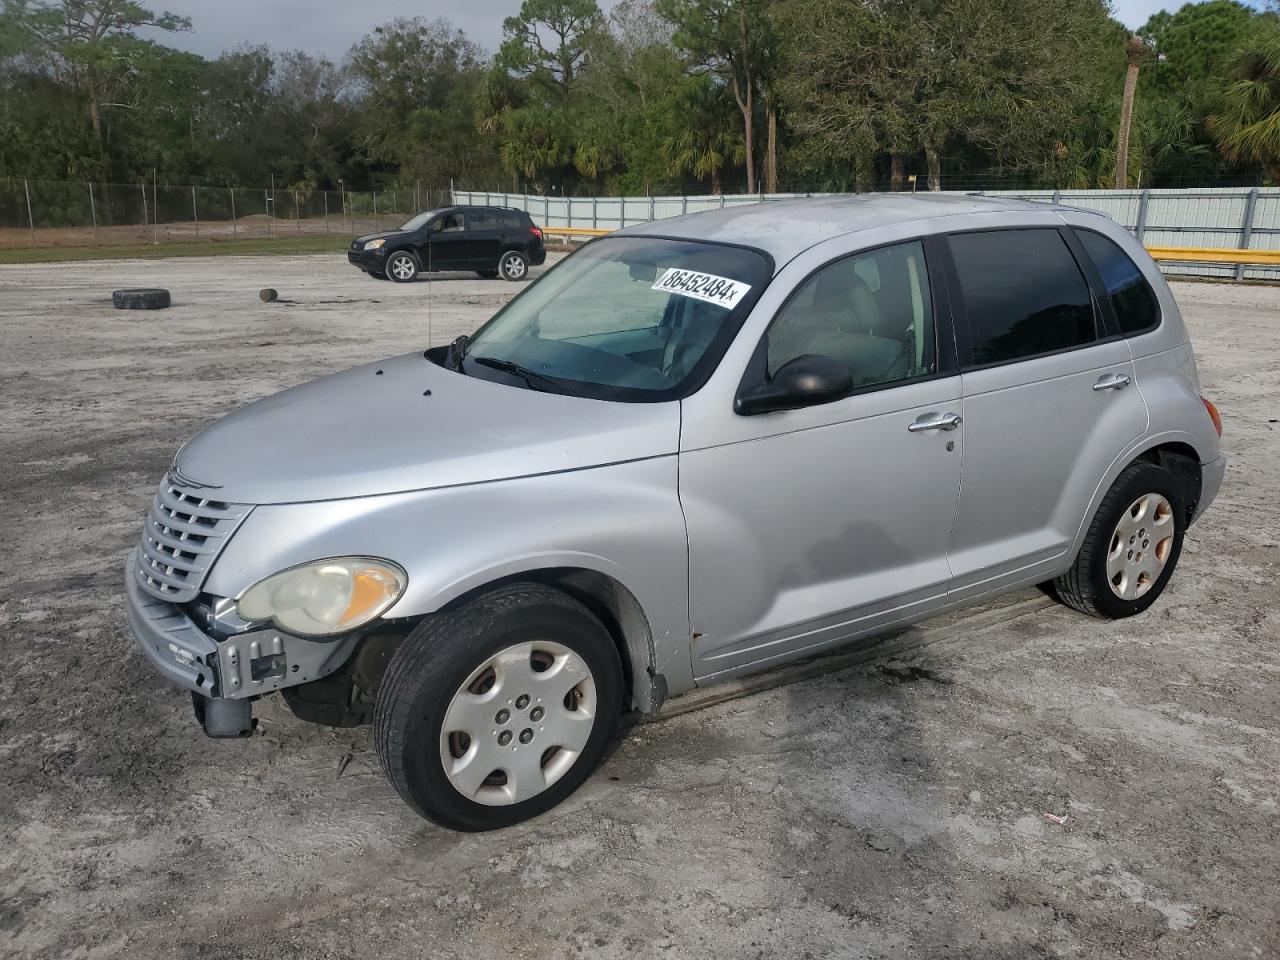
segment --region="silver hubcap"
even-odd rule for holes
[[[468,677],[451,699],[441,730],[440,751],[444,770],[454,788],[464,796],[482,804],[497,806],[522,802],[546,790],[570,769],[589,739],[596,717],[596,690],[591,671],[583,659],[570,648],[547,640],[514,644],[487,660]]]
[[[526,267],[524,261],[519,257],[514,255],[510,255],[504,259],[502,268],[504,273],[508,278],[517,279],[523,277],[526,271]]]
[[[410,278],[414,275],[416,268],[411,258],[402,255],[394,258],[391,262],[391,270],[395,277],[400,280],[406,280]]]
[[[1174,541],[1175,529],[1173,509],[1166,497],[1155,493],[1142,496],[1135,500],[1123,514],[1111,537],[1107,557],[1107,576],[1115,596],[1125,600],[1135,600],[1146,594],[1159,578],[1168,561]]]

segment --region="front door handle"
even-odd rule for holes
[[[951,431],[959,427],[962,422],[961,416],[953,413],[940,414],[933,414],[923,415],[907,426],[910,433],[919,433],[936,430]]]
[[[1095,391],[1119,390],[1122,389],[1130,384],[1130,378],[1123,374],[1112,373],[1101,376],[1095,383],[1092,388]]]

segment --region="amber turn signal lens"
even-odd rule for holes
[[[1212,421],[1218,436],[1221,437],[1223,433],[1223,422],[1220,413],[1214,404],[1208,398],[1200,397]]]

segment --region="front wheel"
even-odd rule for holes
[[[1168,470],[1150,462],[1136,462],[1123,471],[1102,500],[1071,570],[1052,582],[1059,600],[1082,612],[1105,619],[1117,619],[1141,613],[1153,604],[1167,585],[1180,556],[1186,528],[1186,512],[1177,478]]]
[[[430,616],[408,636],[392,658],[379,691],[375,717],[375,744],[385,773],[405,801],[422,815],[449,828],[474,832],[508,826],[541,814],[569,796],[593,771],[616,734],[622,708],[622,673],[617,651],[607,630],[587,608],[563,593],[539,584],[515,584],[486,593],[458,608]]]
[[[498,267],[500,275],[507,281],[521,281],[527,277],[529,269],[529,259],[525,254],[517,250],[511,250],[502,254]]]
[[[405,251],[395,251],[387,259],[385,269],[386,276],[394,281],[403,283],[415,280],[419,271],[417,260],[409,253]]]

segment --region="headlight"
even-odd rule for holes
[[[365,243],[363,249],[366,251],[379,249],[386,243],[385,239],[375,239]]]
[[[273,620],[282,630],[299,635],[328,635],[348,631],[369,622],[387,610],[402,594],[408,581],[404,571],[387,561],[364,558],[339,558],[305,564],[270,576],[249,588],[237,602],[237,613],[247,620]]]

